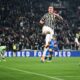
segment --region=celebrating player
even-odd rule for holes
[[[42,29],[42,34],[45,34],[46,36],[45,40],[45,44],[43,54],[41,58],[41,62],[42,60],[44,63],[45,60],[45,56],[47,49],[48,51],[48,47],[47,47],[49,42],[51,41],[52,37],[54,34],[54,29],[56,21],[56,19],[63,20],[63,19],[60,15],[55,13],[54,8],[53,6],[49,6],[48,9],[48,13],[44,14],[45,15],[41,18],[40,23],[41,24],[43,24],[44,25]]]

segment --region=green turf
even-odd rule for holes
[[[78,57],[72,58],[74,57],[69,58],[65,57],[67,58],[53,58],[53,61],[49,63],[49,62],[42,63],[40,62],[40,58],[38,57],[15,57],[11,58],[6,58],[6,61],[1,61],[0,64],[0,80],[80,80],[80,57]]]

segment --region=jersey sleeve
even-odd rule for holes
[[[42,21],[45,21],[46,17],[46,14],[42,16],[44,17],[41,18]]]

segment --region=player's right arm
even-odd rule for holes
[[[46,13],[41,19],[39,23],[43,25],[45,23],[46,15]]]

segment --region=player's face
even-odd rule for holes
[[[48,12],[52,14],[54,10],[54,9],[51,5],[48,9]]]

